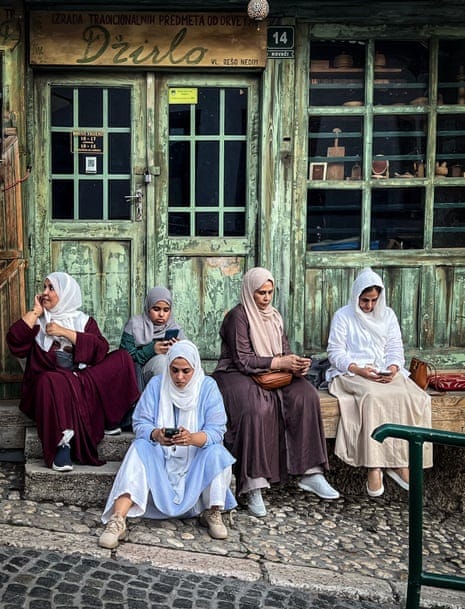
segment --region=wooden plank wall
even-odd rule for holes
[[[25,274],[26,262],[23,256],[23,241],[21,187],[21,181],[18,139],[16,135],[10,135],[3,140],[0,188],[0,336],[5,337],[9,327],[13,322],[25,313]],[[22,375],[21,367],[16,359],[11,356],[3,340],[0,344],[0,384],[18,383],[21,379]],[[8,389],[2,384],[0,391],[0,397],[7,397]]]

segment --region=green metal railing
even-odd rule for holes
[[[381,443],[386,437],[393,437],[407,440],[409,444],[410,487],[409,494],[409,537],[408,582],[406,609],[419,609],[420,603],[421,586],[426,585],[434,587],[461,590],[465,590],[465,577],[423,572],[423,490],[424,486],[423,473],[423,443],[428,442],[435,444],[465,446],[465,434],[425,428],[391,424],[384,424],[373,431],[372,437]]]

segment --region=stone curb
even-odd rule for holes
[[[316,594],[327,594],[351,600],[367,601],[404,607],[407,582],[392,582],[392,586],[384,580],[358,575],[346,575],[327,570],[289,564],[285,565],[268,561],[261,563],[252,560],[219,556],[205,553],[176,550],[140,544],[122,543],[115,552],[98,547],[96,536],[71,533],[55,532],[24,526],[0,525],[0,533],[1,545],[19,548],[33,548],[40,551],[52,551],[67,554],[77,553],[102,560],[115,559],[119,558],[133,563],[148,563],[156,568],[193,573],[201,575],[234,578],[244,581],[253,582],[263,579],[272,585],[309,591]],[[421,597],[421,607],[425,609],[465,609],[465,593],[453,590],[434,588],[423,586]]]

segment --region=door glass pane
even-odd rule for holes
[[[219,213],[210,212],[208,213],[205,212],[201,213],[196,213],[196,235],[200,236],[209,237],[214,237],[219,235]]]
[[[94,180],[87,180],[85,181],[81,181],[79,185],[79,218],[84,219],[100,219],[102,216],[102,182]]]
[[[245,206],[246,200],[246,186],[245,182],[246,170],[246,142],[225,142],[225,149],[224,184],[224,206]]]
[[[78,92],[78,103],[79,127],[101,127],[103,124],[103,98],[102,89],[94,87],[90,87],[88,88],[80,88]]]
[[[196,178],[195,201],[197,206],[218,206],[219,184],[218,185],[219,175],[219,147],[217,142],[198,142],[196,150]]]
[[[129,133],[110,133],[108,137],[109,148],[108,159],[108,172],[111,174],[120,174],[122,173],[129,174],[131,170],[130,165],[130,154],[131,138]]]
[[[51,125],[57,127],[68,127],[73,125],[73,89],[69,87],[53,87],[51,94]]]
[[[189,213],[183,213],[171,212],[169,215],[169,225],[168,227],[170,236],[188,236],[191,234],[190,227],[190,219],[191,217]]]
[[[372,209],[371,236],[372,242],[376,243],[376,249],[416,249],[423,248],[424,207],[425,193],[423,188],[380,188],[372,191]]]
[[[189,154],[190,146],[189,142],[171,142],[169,145],[169,206],[189,206],[190,200],[190,156]]]
[[[130,112],[130,89],[118,88],[111,89],[108,90],[108,127],[129,127],[131,119]]]
[[[72,144],[70,134],[69,132],[57,132],[52,134],[52,153],[51,157],[52,173],[73,173],[73,155],[71,151],[71,146]]]
[[[248,89],[244,87],[202,87],[197,89],[198,103],[180,105],[172,102],[169,107],[169,199],[168,220],[169,234],[175,236],[243,236],[246,230],[245,221],[245,211],[247,194],[248,106]],[[186,208],[186,214],[178,212],[180,207]]]
[[[190,133],[190,106],[182,104],[173,104],[169,106],[169,135],[186,135]]]
[[[74,208],[73,201],[74,199],[73,180],[54,180],[52,184],[52,216],[57,219],[69,220],[74,218]]]
[[[436,173],[438,176],[459,177],[464,177],[465,167],[465,114],[455,114],[453,115],[439,115],[437,121],[437,141],[436,164]]]
[[[111,180],[109,183],[109,219],[116,220],[124,220],[131,216],[131,206],[135,205],[135,200],[133,199],[126,200],[125,196],[129,195],[131,191],[131,184],[130,180]]]
[[[247,128],[247,90],[239,88],[237,89],[226,89],[225,94],[225,133],[229,135],[245,135]]]
[[[361,190],[344,191],[339,189],[313,189],[308,191],[307,200],[307,244],[310,250],[319,251],[328,251],[360,249],[361,219]]]
[[[200,88],[198,92],[198,102],[195,113],[195,127],[197,135],[211,135],[219,133],[219,90],[214,88]]]

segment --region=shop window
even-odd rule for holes
[[[248,93],[245,87],[199,87],[197,91],[197,99],[191,103],[169,103],[169,194],[168,231],[171,236],[229,237],[245,236],[246,203],[248,124],[247,118],[248,106]]]
[[[310,40],[308,157],[307,244],[308,250],[321,251],[364,249],[415,249],[465,246],[465,48],[461,40]]]
[[[52,218],[56,220],[130,220],[131,208],[124,197],[131,192],[131,93],[129,88],[51,86],[51,146]]]

